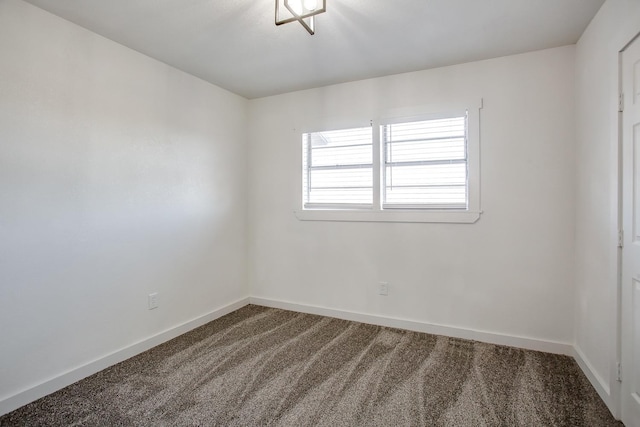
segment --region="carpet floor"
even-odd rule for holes
[[[206,426],[397,426],[623,426],[615,421],[573,359],[569,357],[370,325],[324,317],[250,305],[14,411],[0,418],[0,426]]]

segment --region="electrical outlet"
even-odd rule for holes
[[[379,285],[378,294],[382,296],[388,296],[389,287],[389,283],[387,282],[380,282]]]
[[[151,310],[157,308],[158,308],[158,293],[152,293],[148,295],[148,309]]]

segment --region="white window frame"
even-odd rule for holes
[[[421,111],[400,112],[400,114],[386,115],[371,121],[373,142],[373,178],[374,182],[373,195],[373,207],[366,209],[353,209],[345,208],[337,209],[325,208],[303,209],[299,208],[294,210],[296,217],[303,221],[378,222],[441,223],[450,223],[471,224],[478,221],[482,212],[480,208],[480,112],[482,108],[482,99],[478,102],[460,104],[443,108],[426,108]],[[467,113],[467,157],[468,179],[467,184],[468,200],[467,209],[435,209],[426,207],[422,209],[382,209],[382,192],[384,187],[383,160],[383,149],[380,135],[381,126],[387,124],[417,121],[463,114]],[[302,174],[299,178],[300,188],[297,206],[302,207]],[[302,161],[302,145],[298,138],[299,157]],[[301,166],[300,173],[305,173]]]

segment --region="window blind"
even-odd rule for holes
[[[461,116],[383,125],[381,129],[384,163],[383,209],[403,208],[432,209],[466,209],[468,197],[467,138],[467,115]]]
[[[305,208],[364,208],[372,206],[373,198],[372,127],[365,127],[303,134],[303,199]]]

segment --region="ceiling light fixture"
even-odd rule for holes
[[[326,0],[275,0],[276,4],[275,19],[275,25],[281,25],[291,22],[298,21],[312,36],[315,32],[314,20],[315,16],[326,11]]]

